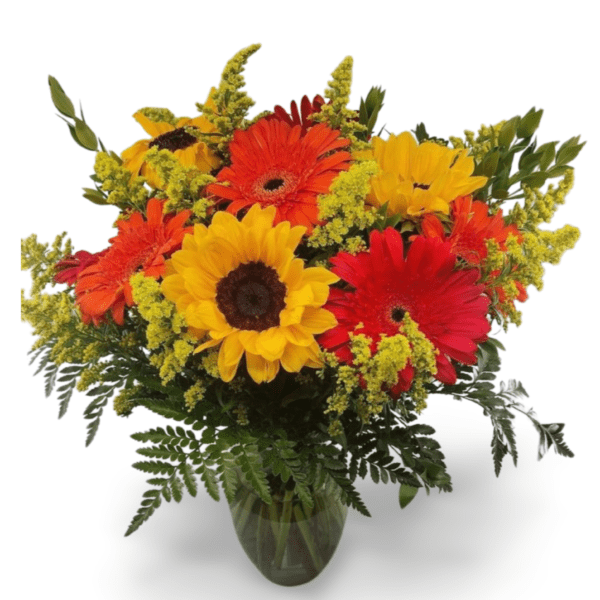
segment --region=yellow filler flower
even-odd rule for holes
[[[306,230],[303,226],[291,227],[287,220],[273,227],[276,210],[274,205],[263,210],[255,203],[241,222],[227,212],[216,212],[210,226],[195,225],[194,233],[184,236],[181,250],[172,255],[162,287],[163,294],[176,304],[178,312],[184,313],[188,325],[208,334],[210,339],[196,348],[195,353],[219,344],[218,367],[221,378],[227,382],[233,380],[243,355],[249,375],[258,383],[272,381],[281,367],[290,372],[298,372],[305,366],[317,368],[323,365],[314,336],[337,326],[337,321],[331,312],[322,308],[329,295],[329,285],[337,281],[338,277],[323,267],[305,268],[303,260],[294,256],[294,252]]]
[[[214,125],[205,117],[201,115],[193,119],[184,117],[179,119],[173,124],[169,122],[157,120],[152,120],[141,111],[137,111],[133,116],[153,139],[140,140],[122,152],[123,166],[135,176],[142,175],[150,185],[157,189],[161,188],[161,183],[155,171],[146,161],[146,154],[150,148],[156,147],[160,150],[165,149],[173,153],[183,166],[197,168],[203,173],[207,173],[220,166],[220,161],[216,154],[193,134],[194,129],[202,133],[213,133],[217,131]],[[206,103],[211,108],[216,108],[212,99],[212,94],[216,91],[213,87]]]
[[[387,141],[375,136],[372,141],[373,151],[368,153],[376,160],[380,170],[371,180],[371,189],[365,202],[378,208],[388,202],[387,216],[400,214],[404,217],[419,216],[426,213],[434,212],[449,213],[449,203],[457,197],[469,194],[485,185],[487,178],[479,176],[473,177],[474,159],[467,155],[468,150],[453,150],[433,142],[425,142],[419,145],[410,132],[404,132],[399,135],[390,135]]]

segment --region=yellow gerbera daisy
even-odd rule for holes
[[[322,267],[305,268],[303,260],[294,256],[294,252],[307,228],[301,226],[291,227],[289,222],[283,221],[273,227],[276,210],[273,205],[263,210],[255,203],[241,222],[227,212],[216,212],[210,226],[195,225],[193,234],[185,235],[181,250],[172,255],[162,287],[164,295],[176,304],[178,312],[185,314],[188,325],[208,334],[210,339],[196,348],[195,353],[220,344],[218,363],[221,378],[225,381],[233,380],[243,355],[249,375],[258,383],[272,381],[281,367],[290,372],[299,372],[304,366],[315,367],[323,366],[319,356],[319,348],[314,336],[334,327],[338,323],[331,312],[322,308],[329,295],[329,285],[337,281],[338,277]]]
[[[417,216],[431,212],[449,213],[449,203],[457,197],[469,194],[483,186],[488,181],[486,177],[472,176],[474,165],[473,158],[467,155],[468,150],[453,150],[433,142],[425,142],[419,145],[411,133],[405,132],[398,135],[391,135],[387,141],[375,136],[372,141],[373,149],[370,157],[375,159],[379,167],[379,173],[371,179],[371,189],[366,200],[369,205],[380,207],[388,202],[388,215]]]
[[[175,125],[167,122],[157,122],[150,119],[139,110],[133,116],[144,129],[153,138],[138,141],[122,153],[123,165],[134,175],[142,175],[150,185],[156,188],[160,188],[160,181],[156,173],[145,161],[147,151],[154,146],[171,151],[184,166],[197,167],[202,173],[207,173],[220,166],[220,160],[206,145],[195,136],[185,129],[189,127],[198,129],[201,133],[213,133],[217,131],[211,122],[205,117],[201,115],[193,119],[185,118],[180,118]],[[215,88],[210,93],[206,105],[215,108],[212,98]]]

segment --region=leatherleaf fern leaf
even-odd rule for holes
[[[138,454],[150,459],[134,463],[134,468],[146,473],[162,476],[150,478],[147,482],[154,487],[143,494],[141,505],[126,532],[127,537],[147,521],[161,504],[163,499],[169,502],[173,499],[177,502],[181,501],[184,488],[192,496],[196,496],[198,489],[196,475],[199,475],[209,495],[215,500],[219,500],[219,496],[217,475],[210,462],[201,450],[201,441],[197,439],[194,431],[178,426],[174,428],[170,425],[164,428],[155,428],[145,432],[133,434],[132,439],[152,445],[137,449]]]
[[[468,400],[477,404],[483,409],[484,415],[490,418],[493,429],[491,445],[495,474],[500,475],[503,460],[508,454],[512,457],[514,465],[517,465],[518,455],[515,434],[513,427],[514,411],[524,414],[531,420],[540,437],[538,452],[538,460],[542,458],[551,446],[560,455],[570,457],[575,456],[564,441],[563,432],[564,424],[560,423],[543,424],[538,421],[532,409],[527,410],[519,400],[528,395],[522,384],[514,380],[509,380],[508,383],[501,382],[497,392],[493,383],[500,369],[499,350],[505,348],[496,340],[490,338],[478,348],[478,361],[467,381],[462,381],[454,385],[435,389],[436,393],[448,393],[458,400]],[[466,378],[460,372],[459,377]]]

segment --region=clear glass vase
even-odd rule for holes
[[[238,538],[248,557],[266,578],[279,585],[292,586],[303,584],[315,578],[325,567],[332,557],[341,537],[347,513],[347,507],[341,503],[338,491],[332,486],[324,485],[312,492],[313,509],[305,507],[291,489],[273,494],[273,504],[266,504],[254,490],[238,477],[238,489],[230,508],[233,521]]]

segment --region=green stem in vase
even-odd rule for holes
[[[314,565],[315,568],[319,573],[323,568],[321,559],[317,551],[312,533],[308,524],[308,520],[301,507],[298,505],[294,507],[294,514],[296,518],[296,523],[301,533]]]
[[[278,541],[278,537],[280,522],[280,516],[278,508],[278,503],[274,500],[269,507],[269,517],[273,533],[274,539]]]
[[[257,518],[256,545],[258,563],[258,567],[262,572],[265,568],[265,562],[269,562],[269,553],[265,552],[265,547],[268,542],[269,526],[269,520],[268,507],[259,499],[260,503],[258,507]]]
[[[277,541],[275,556],[275,566],[280,569],[282,565],[283,557],[291,524],[291,519],[293,507],[292,502],[294,494],[294,490],[286,490],[283,500],[281,518],[279,522]]]
[[[240,503],[240,507],[243,502],[243,505],[239,512],[240,512],[239,520],[236,521],[236,529],[239,531],[240,535],[243,535],[243,531],[249,517],[252,511],[253,505],[257,501],[257,497],[250,490],[245,490],[245,499]]]

